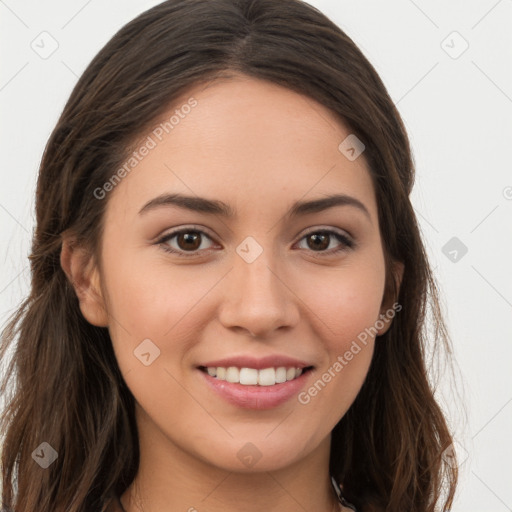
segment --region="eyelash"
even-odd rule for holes
[[[304,234],[300,241],[309,236],[315,234],[325,234],[333,236],[341,243],[340,247],[335,249],[320,251],[310,251],[318,254],[318,257],[331,256],[335,254],[353,249],[355,248],[356,243],[347,236],[333,230],[325,229],[317,229]],[[193,227],[187,227],[167,234],[160,238],[156,243],[156,244],[161,246],[164,251],[177,255],[178,257],[193,258],[200,255],[198,251],[188,253],[184,251],[173,249],[169,247],[168,242],[178,235],[185,233],[198,233],[205,236],[210,239],[212,238],[207,233],[200,229]]]

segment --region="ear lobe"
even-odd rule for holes
[[[396,303],[399,293],[403,277],[404,269],[404,264],[396,260],[393,264],[389,283],[387,280],[386,288],[381,306],[380,314],[377,326],[378,327],[384,324],[377,332],[377,336],[381,336],[389,330],[393,319],[397,312],[402,309],[402,305]]]
[[[100,327],[108,327],[108,315],[105,306],[105,302],[101,290],[99,272],[89,251],[79,245],[71,238],[65,237],[63,240],[60,257],[61,266],[73,287],[79,301],[81,311],[85,319],[93,325]]]

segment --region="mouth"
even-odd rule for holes
[[[277,386],[284,383],[298,379],[301,375],[305,374],[312,370],[314,366],[309,366],[302,368],[281,366],[279,367],[271,367],[259,369],[246,367],[239,368],[234,366],[224,367],[213,367],[199,366],[198,369],[204,373],[217,380],[244,386],[253,386],[264,387]]]
[[[297,397],[301,390],[306,386],[310,376],[313,372],[315,366],[293,367],[271,367],[258,369],[254,368],[227,366],[229,367],[197,366],[198,375],[202,377],[207,388],[226,403],[237,408],[256,410],[266,410],[278,407],[290,401],[293,397]]]

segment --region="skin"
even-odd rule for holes
[[[120,499],[127,512],[190,511],[331,511],[336,506],[328,472],[331,431],[352,404],[368,372],[375,342],[374,338],[306,405],[294,398],[275,408],[262,411],[241,409],[224,401],[207,387],[195,366],[203,362],[236,354],[284,354],[310,362],[315,367],[304,386],[306,390],[346,352],[359,334],[375,323],[391,304],[384,303],[385,265],[374,190],[364,155],[350,162],[337,147],[351,132],[326,108],[307,97],[266,82],[241,75],[192,88],[170,108],[166,118],[193,96],[199,104],[108,194],[100,266],[81,249],[64,240],[61,263],[76,289],[83,315],[93,325],[108,326],[121,372],[135,397],[141,456],[139,474]],[[143,205],[160,194],[175,192],[222,200],[237,210],[236,220],[164,206],[138,214]],[[353,206],[339,206],[292,219],[284,216],[294,201],[316,199],[337,192],[357,198],[368,209],[368,216]],[[157,240],[174,229],[193,225],[207,233],[196,243],[195,258],[167,253]],[[324,252],[345,246],[332,235],[319,250],[306,234],[316,227],[348,234],[357,246],[327,256]],[[146,367],[134,355],[134,350],[148,337],[160,350],[160,356]],[[254,238],[264,251],[250,264],[235,251],[248,235]],[[247,442],[254,444],[262,457],[249,469],[236,455]],[[188,246],[175,237],[166,244],[186,254]],[[389,327],[388,321],[378,334],[383,334]]]

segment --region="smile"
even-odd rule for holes
[[[308,371],[311,367],[302,368],[286,367],[273,367],[258,369],[245,367],[239,368],[234,366],[226,367],[207,367],[201,366],[200,370],[207,373],[211,377],[231,383],[236,383],[247,386],[272,386],[296,379],[304,372]]]
[[[230,405],[239,408],[258,410],[268,410],[279,406],[289,401],[306,387],[306,383],[312,373],[313,366],[303,368],[285,367],[255,369],[246,367],[207,367],[201,366],[196,369],[208,388]]]

